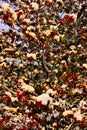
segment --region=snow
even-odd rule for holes
[[[62,64],[66,64],[66,60],[62,60],[61,63]]]
[[[59,106],[61,104],[59,102],[55,102],[51,105],[55,106]]]
[[[82,115],[80,110],[76,111],[74,114],[74,119],[75,117],[77,121],[82,121],[83,117],[83,115]]]
[[[77,17],[77,14],[73,13],[71,15],[76,21]]]
[[[41,101],[43,105],[47,105],[49,101],[51,104],[53,100],[47,93],[44,93],[42,94],[35,99],[39,102]]]
[[[59,35],[55,35],[54,38],[55,41],[56,39],[57,43],[60,39]]]
[[[50,25],[50,30],[56,30],[58,26],[52,25]]]
[[[34,9],[33,10],[37,11],[39,8],[39,7],[38,3],[34,2],[32,2],[30,6]]]
[[[87,69],[87,63],[85,63],[81,66],[86,69]]]
[[[87,110],[87,102],[83,100],[81,100],[79,104],[80,108],[85,109],[83,110]]]
[[[36,58],[36,53],[31,53],[29,54],[28,52],[27,56],[28,58],[31,57],[35,60]]]
[[[77,47],[79,49],[83,49],[83,47],[80,43]]]
[[[54,110],[53,114],[54,118],[57,118],[59,116],[59,112],[56,110]]]
[[[0,62],[3,62],[4,61],[4,57],[2,56],[0,56]]]
[[[12,16],[15,22],[17,19],[17,13],[15,12],[13,12]]]
[[[22,20],[28,24],[30,23],[30,19],[28,18],[24,18],[26,19]]]
[[[15,22],[17,19],[17,13],[11,8],[9,8],[9,12],[12,14],[12,18],[14,19]]]
[[[64,84],[60,87],[64,89],[69,85],[65,84]]]
[[[54,1],[52,0],[46,0],[47,2],[52,3]]]
[[[5,11],[11,12],[10,13],[12,14],[12,18],[14,19],[15,22],[17,19],[17,13],[10,7],[8,3],[2,3],[0,4],[2,11],[6,12]]]
[[[27,29],[28,31],[33,30],[35,30],[35,27],[30,25],[31,26],[27,27]]]
[[[45,17],[42,18],[43,24],[47,24],[47,21]]]
[[[51,89],[50,89],[46,92],[49,96],[49,94],[54,95],[56,94],[56,91],[54,91]]]
[[[75,89],[72,89],[72,93],[74,94],[78,93],[81,94],[82,92],[82,90],[77,88],[73,88]]]
[[[21,88],[25,91],[27,91],[32,93],[36,90],[33,88],[34,87],[25,83],[22,83],[22,87]]]
[[[60,2],[63,3],[63,1],[61,0],[56,0],[56,2]]]
[[[3,10],[6,11],[9,9],[9,4],[7,3],[1,3],[0,5]]]
[[[71,45],[70,48],[72,50],[76,49],[76,46],[75,45]]]
[[[73,113],[73,111],[71,110],[65,110],[63,113],[63,115],[64,117],[70,115],[74,114]]]
[[[20,107],[15,108],[6,106],[3,108],[8,111],[15,112],[17,112],[17,109]]]
[[[49,36],[51,34],[51,30],[46,30],[42,32],[47,36]]]
[[[0,65],[0,67],[4,67],[4,68],[7,66],[6,62],[2,62]]]
[[[12,97],[14,96],[8,91],[6,91],[5,94],[10,97],[12,102],[17,101],[17,98],[16,97]]]
[[[8,91],[7,91],[4,93],[10,97],[12,97],[12,94]]]
[[[26,34],[27,34],[33,38],[37,39],[37,37],[35,33],[33,32],[29,32],[27,29]]]

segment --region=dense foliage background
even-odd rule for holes
[[[4,0],[0,0],[0,19],[1,23],[0,28],[0,130],[86,130],[87,126],[87,5],[86,0]],[[2,24],[4,24],[4,28],[2,30]]]

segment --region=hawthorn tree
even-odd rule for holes
[[[3,0],[0,4],[0,18],[4,24],[9,26],[9,30],[1,30],[0,33],[0,129],[23,130],[72,130],[86,130],[87,124],[87,76],[87,23],[87,5],[86,0],[14,0]]]

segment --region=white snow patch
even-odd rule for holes
[[[52,96],[56,94],[56,91],[54,91],[51,89],[50,89],[46,92],[49,96],[50,93]]]
[[[25,91],[32,92],[32,94],[35,90],[33,87],[33,86],[23,83],[22,84],[21,88]]]
[[[74,119],[75,117],[77,121],[82,121],[83,117],[83,115],[82,115],[80,110],[76,111],[74,114]]]
[[[53,100],[48,94],[44,93],[42,94],[35,99],[39,102],[40,101],[41,101],[43,105],[47,105],[48,102],[52,103],[53,101]]]
[[[9,9],[9,4],[7,3],[1,3],[0,5],[3,10],[6,11]]]
[[[39,7],[38,3],[34,2],[32,2],[30,6],[34,9],[33,10],[37,11],[39,8]]]

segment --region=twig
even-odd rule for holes
[[[81,100],[79,99],[75,100],[72,104],[73,105],[69,105],[72,107]]]
[[[69,106],[72,107],[77,103],[78,103],[78,105],[81,100],[79,99],[78,99],[74,101],[72,105]],[[87,97],[84,97],[82,100],[85,100]]]
[[[42,58],[43,62],[43,65],[47,73],[51,73],[51,69],[50,71],[46,65],[45,61],[44,52],[42,55],[43,60]]]
[[[72,122],[68,127],[68,128],[63,129],[65,130],[70,130],[74,122],[73,120]]]
[[[16,92],[12,91],[12,90],[5,86],[3,87],[13,94],[16,95]]]

